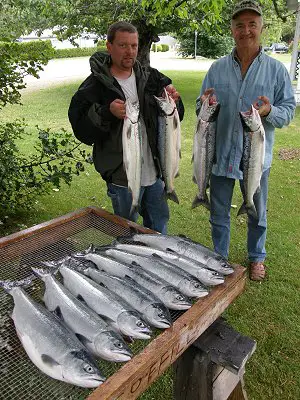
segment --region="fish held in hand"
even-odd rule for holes
[[[131,103],[127,98],[126,105],[126,116],[123,125],[122,137],[123,155],[123,160],[128,182],[128,189],[132,195],[132,204],[130,214],[131,215],[138,211],[139,198],[141,186],[142,168],[142,164],[143,160],[142,155],[142,139],[141,128],[139,118],[139,103]]]
[[[207,188],[208,190],[213,165],[215,158],[216,128],[216,122],[220,109],[220,105],[213,96],[209,96],[203,103],[199,112],[194,136],[192,161],[193,163],[193,182],[197,184],[198,188],[198,192],[192,204],[192,208],[202,205],[210,211],[210,202],[207,193]]]
[[[181,155],[181,133],[180,120],[176,105],[176,104],[172,98],[164,88],[163,98],[154,96],[158,104],[160,110],[160,114],[158,117],[158,149],[163,178],[165,185],[165,189],[167,196],[167,198],[179,204],[179,200],[175,191],[174,182],[175,178],[179,175],[179,163]]]
[[[258,217],[256,208],[253,200],[255,193],[260,192],[260,183],[263,171],[265,152],[265,131],[258,110],[252,106],[249,111],[240,113],[244,127],[243,138],[243,154],[242,159],[243,181],[243,185],[244,189],[243,193],[244,201],[238,212],[238,216],[244,213],[247,213],[257,219]]]

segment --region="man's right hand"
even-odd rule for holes
[[[204,101],[210,96],[214,93],[214,88],[208,88],[208,90],[207,88],[201,97],[201,103],[203,104]],[[215,99],[215,96],[214,97]]]
[[[120,99],[117,99],[110,103],[110,111],[113,115],[119,119],[124,119],[126,115],[126,108],[125,103],[124,101]]]

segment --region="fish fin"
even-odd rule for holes
[[[177,171],[174,177],[175,178],[179,177],[180,176],[180,172],[178,171]]]
[[[153,257],[157,259],[163,260],[163,258],[159,255],[155,253],[153,253],[152,256]]]
[[[181,150],[179,150],[179,157],[181,160],[182,157]]]
[[[238,211],[237,216],[244,214],[247,214],[247,208],[245,202],[243,202],[243,203]]]
[[[61,309],[58,305],[55,309],[54,311],[53,309],[53,314],[57,316],[59,319],[64,320],[61,310]]]
[[[193,153],[191,160],[191,165],[194,161],[194,155]]]
[[[14,281],[10,281],[6,280],[4,281],[0,281],[0,287],[4,289],[6,292],[10,293],[13,288],[18,287],[29,287],[32,283],[33,280],[37,278],[35,277],[33,274],[28,277],[22,280]]]
[[[195,175],[193,175],[192,180],[196,185],[197,183],[197,181]]]
[[[192,209],[198,207],[196,206],[202,205],[209,210],[210,210],[210,203],[207,194],[205,193],[204,199],[200,199],[198,198],[200,197],[196,196],[192,204]]]
[[[79,294],[77,296],[78,301],[79,299],[80,301],[85,303],[85,301],[83,297]]]
[[[60,365],[57,361],[50,356],[45,354],[42,354],[41,357],[42,360],[44,364],[45,364],[50,367],[56,367]]]
[[[174,190],[171,192],[167,193],[167,198],[177,203],[178,204],[179,204],[179,200],[175,191]]]
[[[75,333],[76,336],[80,341],[81,342],[85,345],[92,343],[92,341],[91,341],[86,337],[85,336],[78,333]]]

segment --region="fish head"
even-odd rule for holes
[[[154,96],[159,108],[164,115],[169,116],[173,115],[174,112],[176,108],[176,105],[173,99],[169,95],[165,89],[164,96],[165,97],[160,97]]]
[[[207,260],[207,266],[212,269],[219,272],[220,274],[224,275],[228,275],[234,272],[234,270],[233,268],[228,261],[221,257],[219,258],[211,258]]]
[[[111,330],[105,331],[97,335],[94,341],[95,348],[98,355],[103,359],[114,362],[125,362],[131,359],[132,353],[130,349],[119,334]]]
[[[143,313],[144,317],[145,316],[147,315],[147,321],[152,325],[158,328],[160,328],[164,329],[170,327],[172,323],[171,317],[168,309],[165,307],[160,303],[150,303],[145,309]]]
[[[143,320],[138,312],[134,311],[124,311],[118,315],[117,320],[117,324],[118,328],[123,335],[140,339],[149,339],[152,332],[148,324]]]
[[[258,130],[260,130],[259,129],[261,125],[261,118],[259,114],[259,111],[253,107],[253,104],[250,109],[251,110],[249,110],[245,112],[240,112],[242,123],[244,127],[248,131],[254,132]]]
[[[220,104],[216,100],[215,96],[210,96],[206,98],[206,99],[203,103],[199,113],[199,119],[201,119],[204,121],[210,122],[216,120],[219,113],[220,108]]]
[[[185,294],[191,297],[203,297],[207,295],[208,291],[206,287],[201,284],[198,279],[194,278],[185,277],[179,282],[179,289],[181,290],[180,288],[183,288]]]
[[[137,123],[139,118],[139,103],[137,102],[132,103],[132,102],[127,99],[125,106],[126,108],[126,118],[127,118],[133,123]]]
[[[63,360],[62,365],[62,372],[63,380],[77,385],[81,387],[92,388],[97,387],[105,381],[105,377],[102,376],[99,370],[97,365],[93,359],[88,352],[84,348],[79,350],[74,350],[66,354]]]
[[[168,308],[172,309],[181,310],[185,310],[191,307],[192,304],[187,296],[183,295],[178,289],[172,286],[166,286],[162,288],[160,292],[163,297],[164,301],[164,303]]]

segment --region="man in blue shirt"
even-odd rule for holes
[[[232,17],[231,30],[236,45],[231,54],[214,62],[205,77],[197,103],[197,113],[207,96],[215,96],[221,106],[217,122],[216,149],[216,161],[213,167],[210,183],[210,196],[211,204],[210,221],[212,229],[212,238],[215,251],[227,258],[229,253],[230,231],[230,209],[235,180],[238,179],[242,189],[243,181],[243,173],[240,168],[243,151],[243,128],[239,112],[249,110],[252,104],[259,111],[265,131],[265,158],[260,190],[254,196],[254,202],[258,215],[258,219],[248,214],[248,236],[247,241],[250,279],[259,281],[265,278],[266,270],[264,263],[266,252],[265,248],[267,225],[267,207],[268,179],[271,167],[275,128],[280,128],[289,124],[293,117],[296,105],[293,90],[288,72],[281,63],[265,54],[260,45],[260,40],[263,27],[262,11],[259,5],[252,0],[243,0],[235,6]]]

